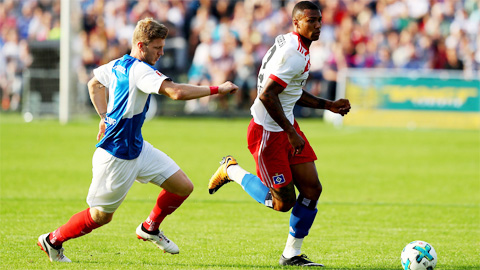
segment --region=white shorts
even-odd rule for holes
[[[102,148],[97,148],[92,159],[92,169],[93,175],[87,198],[87,202],[90,207],[94,207],[106,213],[112,213],[116,211],[125,198],[129,190],[135,181],[145,184],[151,182],[159,186],[167,179],[181,168],[171,158],[161,151],[155,148],[149,143],[144,141],[142,150],[140,154],[136,159],[130,160],[126,160],[115,157]]]

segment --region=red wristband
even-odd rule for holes
[[[210,95],[218,94],[218,91],[219,87],[217,86],[210,86]]]

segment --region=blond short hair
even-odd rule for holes
[[[168,28],[164,25],[154,20],[153,18],[149,17],[138,21],[133,34],[132,40],[132,44],[134,47],[136,43],[139,42],[145,43],[147,45],[152,41],[159,38],[166,39],[168,32]]]

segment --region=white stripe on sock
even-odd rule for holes
[[[250,174],[249,173],[238,165],[230,165],[227,169],[227,173],[230,179],[234,180],[237,183],[241,185],[243,178],[246,174]]]

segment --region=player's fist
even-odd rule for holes
[[[226,81],[226,82],[218,86],[219,95],[220,94],[225,94],[229,93],[233,94],[234,93],[238,90],[238,86],[229,81]]]
[[[101,119],[99,125],[99,131],[97,135],[97,141],[100,141],[103,137],[104,136],[106,127],[104,119]]]
[[[350,103],[348,99],[340,99],[333,102],[330,109],[332,112],[337,113],[343,116],[347,114],[350,110],[351,108]]]

